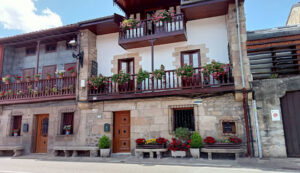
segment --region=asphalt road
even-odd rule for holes
[[[161,165],[128,164],[114,163],[76,162],[52,161],[46,161],[30,159],[18,159],[4,158],[0,158],[0,173],[220,173],[266,173],[275,172],[273,171],[260,169],[238,168],[207,167],[203,166],[202,167],[190,166],[183,166]]]

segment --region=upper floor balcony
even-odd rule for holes
[[[104,77],[98,80],[98,86],[91,85],[88,93],[90,101],[96,101],[123,99],[146,98],[168,96],[192,96],[204,94],[211,94],[223,92],[227,92],[234,91],[234,83],[233,78],[231,73],[231,69],[228,65],[223,72],[219,74],[213,73],[210,74],[206,73],[202,67],[197,68],[193,68],[193,74],[191,77],[181,76],[178,75],[178,71],[174,70],[167,70],[161,73],[161,77],[158,72],[148,74],[150,75],[143,80],[141,80],[138,74],[135,74],[128,76],[127,80],[119,80],[119,82],[115,82],[113,77]]]
[[[119,45],[125,49],[129,49],[142,47],[151,46],[152,44],[149,40],[153,40],[155,45],[166,44],[176,42],[185,41],[187,40],[186,33],[186,22],[183,14],[175,14],[170,20],[162,21],[155,21],[152,19],[142,20],[132,27],[128,28],[121,28],[119,34]]]

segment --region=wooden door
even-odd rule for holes
[[[45,114],[47,115],[37,115],[36,124],[36,148],[35,152],[38,153],[47,153],[48,135],[49,116],[49,115]]]
[[[64,67],[65,72],[65,76],[71,76],[72,74],[67,70],[72,67],[73,67],[74,71],[76,72],[77,71],[76,67],[76,63],[67,63],[69,64],[65,64]]]
[[[55,65],[51,65],[47,66],[43,66],[42,77],[42,79],[46,79],[47,77],[48,72],[50,75],[51,73],[51,77],[54,78],[56,77],[56,74],[55,74],[57,66]]]
[[[113,152],[115,153],[130,152],[130,111],[123,111],[121,112],[115,112],[114,117],[114,123],[113,142]]]
[[[281,100],[282,115],[284,128],[285,137],[287,152],[288,157],[300,157],[300,105],[300,91],[295,91],[297,92],[288,92]]]
[[[30,76],[31,79],[34,79],[35,69],[36,68],[26,68],[28,69],[23,69],[23,80],[25,81],[26,80],[26,76]]]

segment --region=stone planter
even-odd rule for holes
[[[200,149],[198,148],[190,148],[190,152],[192,156],[192,157],[196,159],[196,158],[200,158]]]
[[[171,151],[171,156],[175,158],[178,157],[182,157],[180,158],[186,157],[186,151]]]
[[[100,156],[103,157],[109,157],[110,155],[110,149],[100,149]]]
[[[237,149],[241,148],[241,145],[239,144],[223,143],[216,143],[214,144],[206,144],[205,143],[204,148],[213,149],[219,149],[217,148],[226,149]]]
[[[167,148],[166,145],[167,144],[160,144],[162,145],[158,144],[137,144],[136,147],[136,149],[162,149]]]

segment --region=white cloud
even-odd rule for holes
[[[35,6],[34,1],[38,1],[36,0],[0,0],[0,24],[2,24],[3,25],[5,29],[13,29],[20,30],[24,32],[28,32],[35,31],[43,29],[51,28],[55,27],[62,26],[62,24],[61,17],[57,14],[53,12],[48,8],[44,9],[41,14],[37,14],[37,10]]]

